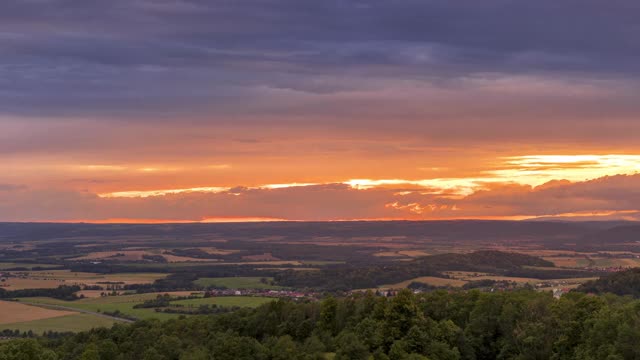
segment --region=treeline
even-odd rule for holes
[[[418,277],[427,276],[448,277],[442,273],[448,271],[459,271],[482,272],[515,277],[533,277],[543,279],[584,276],[584,272],[571,270],[540,269],[554,267],[554,264],[540,258],[522,254],[496,251],[480,251],[469,254],[447,254],[428,256],[407,262],[361,265],[348,265],[325,268],[318,271],[287,271],[276,274],[274,277],[277,284],[297,288],[312,288],[332,291],[371,288],[381,285],[395,283]]]
[[[640,268],[634,268],[629,270],[618,272],[604,276],[598,279],[587,282],[578,287],[577,291],[596,294],[610,293],[623,296],[628,295],[632,296],[635,298],[640,298]]]
[[[10,329],[5,329],[0,332],[0,338],[10,339],[25,338],[34,338],[38,336],[31,330],[25,331],[21,331],[17,329],[14,330]],[[40,336],[46,338],[55,339],[65,337],[73,336],[73,332],[62,332],[46,331]]]
[[[76,300],[80,298],[75,293],[81,290],[81,287],[76,285],[70,286],[66,285],[62,285],[56,288],[34,289],[7,290],[0,288],[0,299],[22,298],[29,297],[49,297],[62,300]]]
[[[232,313],[184,318],[165,321],[142,321],[129,325],[119,324],[110,329],[97,329],[61,339],[18,340],[0,344],[0,360],[83,360],[87,359],[196,360],[205,359],[228,360],[320,360],[333,353],[336,360],[420,360],[486,360],[503,359],[532,360],[620,360],[640,358],[640,326],[640,301],[612,296],[597,297],[579,293],[569,293],[557,301],[548,293],[525,291],[493,293],[440,291],[416,295],[405,289],[392,298],[374,296],[370,293],[339,299],[330,298],[314,303],[298,303],[282,300],[266,304],[254,310],[244,309]]]
[[[202,290],[203,287],[195,284],[194,281],[198,279],[199,275],[191,273],[179,272],[181,273],[171,274],[165,278],[156,280],[150,284],[133,284],[124,286],[124,290],[134,290],[139,293],[165,292],[176,291],[193,291]]]

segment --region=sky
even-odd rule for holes
[[[0,4],[0,221],[174,222],[191,221],[344,220],[528,219],[532,218],[640,220],[640,2],[633,0],[453,0],[110,0],[3,0]]]

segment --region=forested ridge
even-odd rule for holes
[[[577,290],[583,292],[597,294],[610,293],[622,296],[629,295],[640,299],[640,267],[627,270],[618,272],[587,282],[580,286]]]
[[[541,258],[523,254],[497,251],[478,251],[471,253],[463,254],[453,253],[428,256],[405,262],[400,262],[364,265],[363,264],[338,266],[322,269],[318,271],[286,271],[275,274],[274,279],[280,285],[298,288],[311,288],[332,291],[371,288],[386,284],[391,284],[406,280],[423,276],[434,276],[446,278],[445,271],[460,271],[483,272],[499,275],[517,277],[528,277],[542,279],[548,279],[585,276],[583,271],[568,269],[543,269],[554,267],[554,264]]]
[[[137,359],[149,360],[250,359],[324,359],[333,354],[336,359],[429,359],[433,360],[546,359],[599,360],[640,359],[640,326],[640,302],[612,295],[596,296],[572,292],[556,300],[548,293],[525,291],[494,293],[439,291],[416,295],[405,289],[393,297],[381,297],[368,293],[340,299],[328,298],[320,302],[298,303],[282,300],[264,305],[256,309],[208,316],[197,316],[166,321],[140,321],[130,325],[117,325],[110,329],[98,329],[65,337],[16,340],[0,344],[0,360],[76,360],[114,360]]]

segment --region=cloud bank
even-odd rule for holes
[[[552,216],[604,216],[634,220],[639,219],[637,205],[640,201],[640,175],[617,175],[583,182],[553,181],[537,187],[509,183],[490,184],[470,195],[462,197],[424,192],[414,188],[379,188],[357,189],[345,184],[327,184],[268,189],[252,189],[239,187],[216,193],[198,192],[127,198],[103,198],[94,194],[66,191],[38,191],[16,187],[5,187],[0,192],[0,218],[7,221],[95,221],[113,219],[146,220],[159,219],[172,221],[203,221],[222,218],[274,218],[290,220],[410,219],[417,220],[464,218],[528,218]]]

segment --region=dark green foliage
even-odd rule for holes
[[[25,289],[8,291],[4,289],[0,288],[0,299],[6,299],[26,297],[49,297],[62,300],[76,300],[80,298],[75,293],[81,290],[80,286],[75,285],[71,286],[64,285],[51,289]]]
[[[128,325],[117,324],[111,329],[97,329],[75,335],[15,340],[0,344],[0,360],[85,360],[155,359],[162,360],[248,359],[281,360],[324,360],[329,352],[335,354],[335,359],[356,359],[405,360],[409,359],[454,360],[512,359],[521,360],[571,360],[640,359],[640,301],[610,295],[599,297],[573,292],[556,301],[549,293],[522,291],[494,293],[437,291],[416,295],[406,290],[391,298],[377,297],[369,293],[343,298],[330,298],[318,303],[297,303],[281,300],[266,304],[256,309],[242,309],[235,312],[208,316],[197,316],[166,321],[141,321]],[[14,332],[5,332],[6,336],[12,337]]]
[[[442,272],[451,270],[482,272],[520,277],[555,278],[569,276],[584,275],[576,271],[540,270],[531,267],[553,267],[554,264],[540,258],[522,254],[493,251],[479,251],[468,254],[444,254],[425,257],[408,262],[377,264],[366,266],[360,265],[349,265],[327,268],[320,271],[287,271],[276,275],[275,279],[278,284],[286,286],[301,288],[305,287],[318,288],[334,291],[367,288],[372,288],[380,285],[394,283],[423,276],[433,276],[446,277]]]
[[[578,288],[577,291],[588,293],[600,294],[605,293],[612,293],[618,295],[630,295],[636,298],[640,298],[640,267],[628,270],[614,273],[607,276],[604,276],[596,280],[589,281]]]

